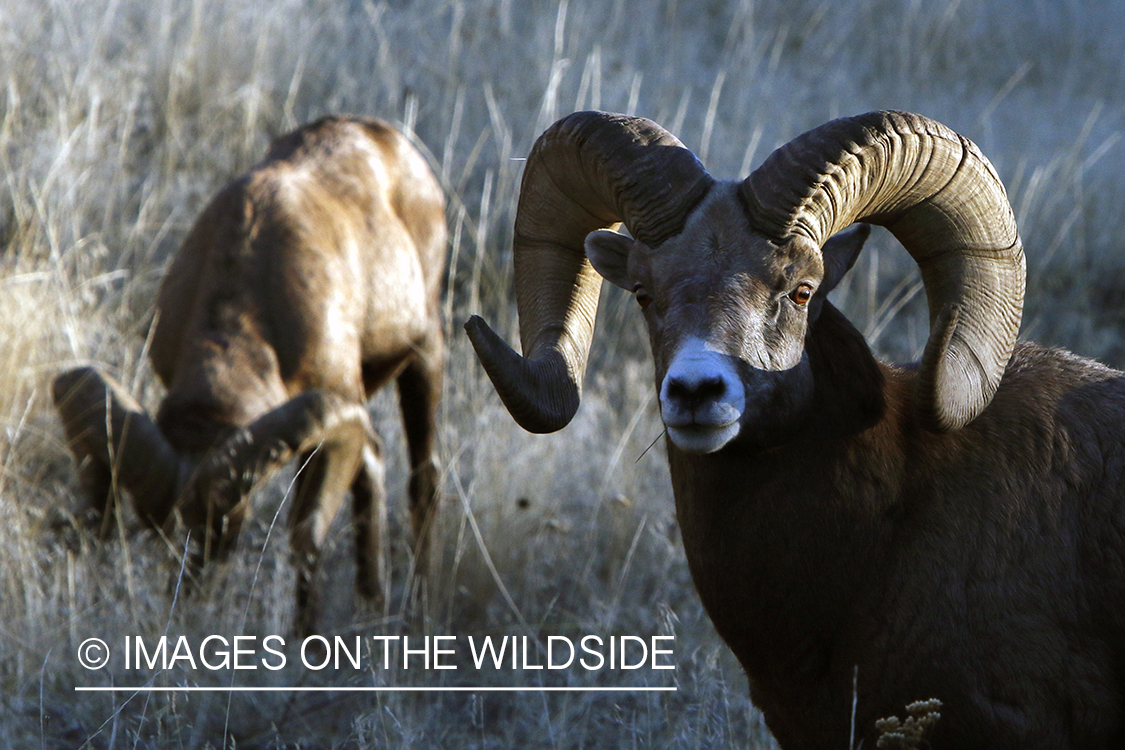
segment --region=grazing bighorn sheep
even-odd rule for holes
[[[289,515],[291,544],[297,568],[298,630],[308,632],[316,612],[314,580],[320,546],[349,486],[353,493],[357,532],[358,590],[369,597],[381,598],[380,548],[385,509],[380,447],[365,409],[365,399],[393,378],[397,380],[411,464],[410,506],[419,570],[425,569],[428,529],[437,499],[438,475],[433,455],[436,407],[440,396],[443,337],[439,313],[439,292],[445,254],[444,198],[422,156],[393,127],[374,119],[329,116],[276,140],[262,163],[221,191],[205,209],[170,266],[160,288],[150,354],[153,368],[168,390],[154,421],[110,378],[87,366],[64,373],[55,380],[54,397],[91,503],[104,531],[119,487],[131,493],[139,516],[154,527],[162,526],[175,510],[202,543],[201,562],[230,548],[248,511],[251,488],[296,454],[300,459],[294,502]]]
[[[934,748],[1125,748],[1125,374],[1057,350],[1015,343],[1024,293],[1024,258],[1009,202],[993,168],[972,143],[936,122],[911,114],[884,112],[832,121],[779,148],[745,182],[715,182],[683,144],[651,121],[602,113],[574,113],[542,134],[527,162],[515,227],[514,257],[523,359],[476,317],[465,325],[481,360],[514,419],[534,433],[561,429],[578,407],[602,277],[635,293],[648,323],[678,519],[693,578],[709,615],[749,676],[751,695],[785,750],[848,747],[855,682],[857,740],[874,749],[874,721],[918,699],[938,698],[944,705],[931,742]],[[931,333],[920,364],[902,367],[876,361],[862,337],[825,297],[854,262],[867,229],[832,236],[857,220],[887,226],[919,264],[929,301]],[[622,220],[636,239],[602,230]]]

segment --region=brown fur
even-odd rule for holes
[[[444,199],[438,185],[421,156],[400,133],[377,119],[326,117],[278,139],[260,164],[221,191],[204,210],[168,268],[159,292],[150,356],[155,371],[168,390],[155,421],[171,448],[192,467],[234,433],[287,404],[303,405],[300,394],[317,394],[359,405],[392,379],[397,381],[411,461],[410,503],[420,569],[424,567],[428,526],[437,500],[438,474],[434,458],[434,421],[440,393],[443,341],[438,302],[445,257]],[[319,547],[343,497],[326,497],[320,485],[328,459],[321,454],[299,476],[291,515],[291,539],[298,566],[298,605],[301,629],[307,629],[316,610],[311,583]],[[378,551],[383,502],[382,472],[377,443],[372,436],[352,487],[356,505],[361,591],[379,595]],[[218,528],[224,547],[230,547],[249,508],[246,500],[221,507],[199,497],[180,498],[178,510],[191,529]],[[160,524],[171,505],[159,498],[134,497],[140,515]],[[302,465],[314,456],[311,450],[299,458]]]
[[[979,416],[958,431],[934,432],[918,411],[918,366],[898,367],[876,362],[861,334],[824,298],[854,261],[866,233],[841,234],[823,246],[824,272],[784,247],[759,244],[713,189],[677,236],[655,249],[613,233],[595,232],[586,239],[587,256],[605,278],[648,299],[643,300],[665,425],[670,401],[698,410],[733,389],[717,375],[694,392],[668,387],[668,375],[685,338],[694,337],[731,362],[747,401],[737,436],[710,453],[680,446],[669,428],[668,452],[679,521],[692,574],[709,615],[746,670],[754,700],[785,750],[846,747],[855,678],[857,740],[874,747],[877,719],[899,714],[908,703],[936,697],[944,704],[932,738],[934,748],[1112,748],[1125,743],[1125,374],[1066,353],[1026,344],[1016,348],[995,397]],[[820,285],[806,317],[791,316],[782,292],[807,276]]]
[[[963,430],[941,435],[921,428],[913,409],[914,371],[879,363],[881,378],[867,373],[874,362],[858,334],[840,329],[841,317],[827,329],[816,328],[808,337],[817,395],[798,435],[766,451],[735,443],[714,455],[687,455],[668,442],[678,517],[695,583],[716,627],[747,669],[753,698],[785,750],[847,747],[854,676],[858,667],[857,741],[875,747],[874,721],[913,701],[938,697],[944,704],[931,742],[934,748],[1112,748],[1125,742],[1125,374],[1060,351],[1020,344],[990,406]],[[869,390],[875,384],[880,398],[865,397],[866,410],[839,409],[848,388]]]

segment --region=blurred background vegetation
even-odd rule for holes
[[[645,451],[660,434],[642,322],[622,293],[606,288],[584,406],[574,424],[557,436],[529,436],[513,425],[484,380],[459,331],[468,314],[480,311],[515,341],[509,239],[524,156],[545,126],[574,109],[603,108],[651,117],[679,136],[718,178],[742,177],[784,141],[833,117],[886,108],[916,110],[977,141],[1008,187],[1028,256],[1029,280],[1023,335],[1125,367],[1125,270],[1121,135],[1125,110],[1124,6],[1111,0],[936,0],[659,0],[82,0],[0,0],[0,747],[772,747],[772,742],[746,697],[746,679],[717,638],[694,596],[679,545],[661,443]],[[371,405],[388,446],[395,596],[384,611],[372,613],[353,601],[347,513],[337,521],[324,632],[348,634],[675,634],[675,693],[587,695],[76,695],[75,685],[135,684],[133,673],[82,671],[73,655],[84,637],[286,633],[293,613],[286,540],[270,524],[286,512],[286,476],[270,485],[233,561],[188,600],[172,598],[176,541],[135,532],[127,519],[113,545],[52,533],[49,519],[77,504],[75,470],[49,399],[49,380],[61,368],[92,362],[114,374],[152,410],[162,393],[144,357],[155,289],[170,256],[211,194],[262,157],[270,138],[331,111],[378,115],[402,127],[428,156],[448,195],[451,264],[445,299],[450,352],[441,428],[445,486],[439,572],[421,588],[406,581],[405,471],[393,394],[380,395]],[[834,298],[882,355],[899,361],[917,358],[926,336],[925,305],[916,269],[890,236],[880,230]],[[263,685],[456,684],[460,673],[314,675],[290,669],[253,678]],[[643,684],[642,676],[565,674],[550,677],[570,685]],[[230,685],[232,674],[160,674],[156,684]]]

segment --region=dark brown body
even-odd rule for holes
[[[711,456],[692,456],[668,444],[677,510],[694,582],[717,629],[741,661],[749,677],[752,696],[785,750],[848,748],[854,677],[858,673],[857,741],[875,747],[874,721],[917,701],[936,697],[944,703],[931,740],[933,748],[1113,748],[1125,746],[1125,395],[1125,374],[1058,351],[1023,344],[1017,350],[991,405],[965,429],[945,435],[927,431],[911,416],[915,373],[884,365],[886,408],[876,425],[851,435],[832,434],[835,426],[811,419],[807,433],[780,447],[761,452],[737,443]]]
[[[256,482],[276,464],[268,449],[298,451],[301,465],[291,516],[291,540],[298,566],[298,611],[304,630],[316,611],[311,585],[319,548],[343,498],[342,486],[350,484],[356,501],[361,591],[380,594],[379,549],[384,502],[378,443],[361,410],[368,397],[391,380],[397,381],[411,461],[410,501],[420,566],[424,568],[427,530],[437,497],[438,474],[433,454],[435,413],[440,395],[443,341],[438,302],[445,257],[444,199],[421,155],[390,125],[371,119],[329,116],[276,140],[263,162],[223,190],[208,204],[170,265],[159,292],[150,356],[155,371],[168,390],[155,424],[181,466],[172,493],[130,486],[141,516],[161,524],[174,505],[190,528],[209,529],[206,559],[212,542],[229,548],[249,508],[248,482],[233,493],[214,490],[212,479],[188,487],[186,475],[207,473],[201,466],[242,450],[237,443],[264,443],[248,452]],[[276,426],[300,422],[329,423],[338,405],[354,405],[348,416],[367,436],[360,447],[338,438],[343,451],[320,450],[324,439],[279,437]],[[104,448],[84,451],[102,463],[102,489],[95,475],[93,495],[107,496],[109,475]],[[147,461],[135,454],[120,456],[121,463]],[[231,477],[247,471],[246,467],[227,468]]]

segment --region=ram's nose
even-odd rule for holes
[[[694,453],[709,453],[720,449],[738,434],[741,418],[745,404],[744,391],[735,366],[730,357],[707,347],[704,342],[692,341],[682,346],[670,365],[661,385],[660,396],[662,418],[674,443],[683,450]]]
[[[680,372],[674,377],[666,378],[663,390],[668,400],[676,402],[687,408],[694,410],[709,403],[723,399],[728,390],[728,384],[722,376],[714,373]]]

